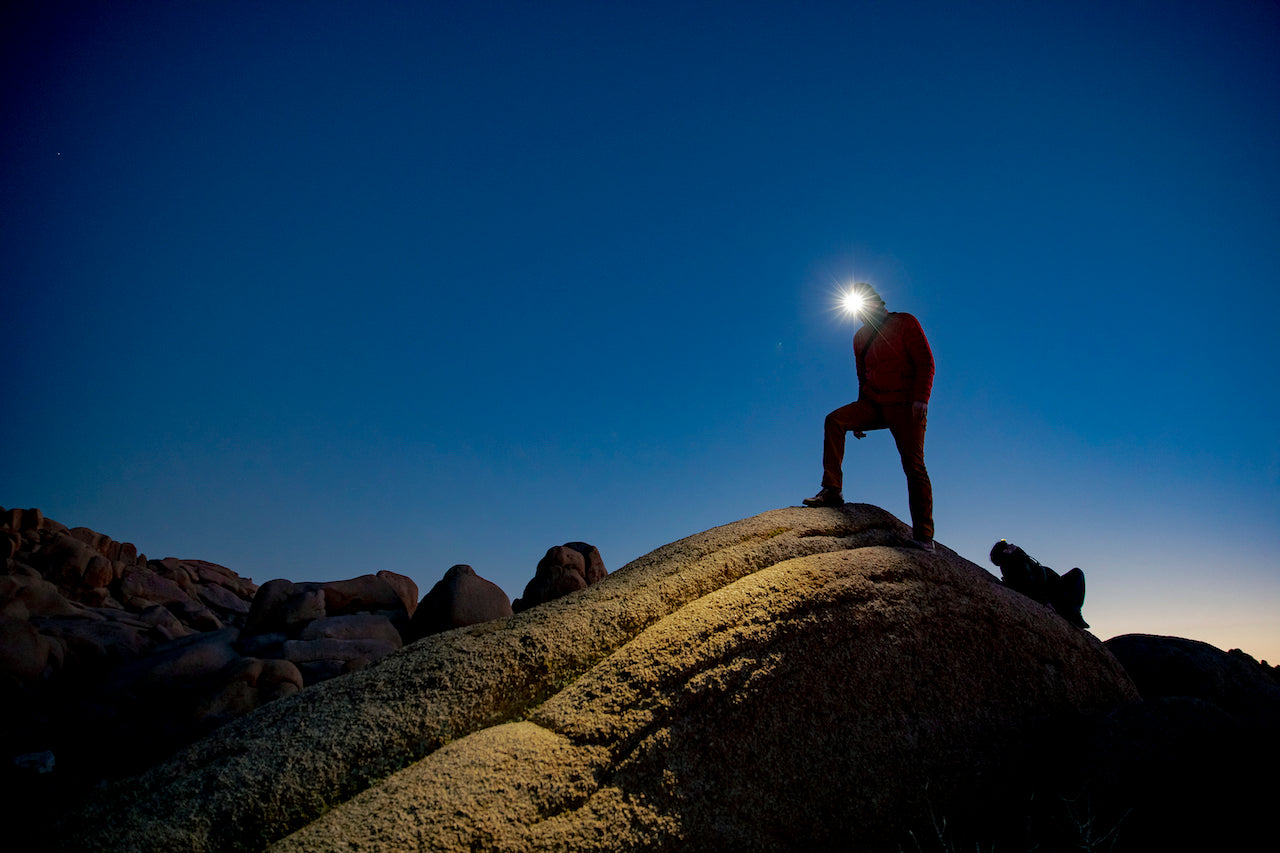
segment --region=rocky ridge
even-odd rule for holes
[[[622,568],[588,588],[505,619],[426,637],[349,676],[317,685],[232,723],[139,778],[111,787],[66,825],[65,849],[327,850],[341,844],[353,849],[724,849],[894,843],[933,808],[1010,794],[1010,763],[1058,727],[1138,702],[1138,691],[1104,646],[942,547],[935,555],[907,548],[910,528],[876,507],[849,505],[842,509],[773,511],[672,543]]]
[[[506,597],[463,565],[450,570],[416,610],[429,635],[334,679],[321,669],[315,685],[259,707],[138,776],[102,786],[78,805],[50,803],[51,822],[30,821],[36,811],[14,812],[13,838],[42,848],[74,850],[430,850],[817,849],[1148,849],[1242,844],[1263,830],[1273,792],[1248,781],[1247,767],[1280,758],[1280,689],[1272,667],[1189,640],[1131,635],[1100,643],[943,547],[933,555],[907,547],[909,528],[876,507],[849,505],[836,510],[776,510],[672,543],[575,592],[510,616]],[[281,652],[291,643],[344,642],[354,633],[394,646],[382,618],[401,633],[409,620],[368,576],[333,589],[332,605],[369,607],[363,614],[331,616],[325,584],[264,583],[239,627],[221,627]],[[594,548],[551,548],[529,589],[553,589]],[[310,627],[336,617],[335,634]]]

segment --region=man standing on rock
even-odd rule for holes
[[[853,339],[859,388],[858,400],[831,412],[825,419],[822,487],[818,494],[802,501],[807,507],[843,506],[842,468],[847,432],[851,431],[860,440],[868,430],[889,429],[895,441],[906,476],[915,545],[933,551],[932,488],[924,460],[924,442],[928,406],[934,375],[934,362],[931,349],[918,320],[910,313],[887,312],[882,298],[869,283],[857,283],[846,297],[845,307],[865,321]]]

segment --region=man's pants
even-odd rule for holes
[[[934,533],[931,484],[924,460],[925,420],[916,420],[911,403],[881,405],[868,402],[855,402],[831,412],[824,422],[823,487],[843,488],[842,467],[847,431],[865,431],[888,428],[894,438],[906,476],[914,536],[918,539],[932,539]]]

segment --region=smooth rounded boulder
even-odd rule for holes
[[[455,565],[449,569],[418,604],[410,623],[409,640],[416,640],[429,635],[512,616],[512,604],[500,587],[476,574],[470,565]]]
[[[503,849],[825,849],[889,845],[928,820],[929,809],[972,809],[976,803],[1010,798],[1014,790],[1003,775],[1009,756],[1041,742],[1051,727],[1134,702],[1138,697],[1129,679],[1097,640],[1002,587],[964,561],[883,545],[799,558],[761,570],[690,603],[646,630],[518,722],[488,729],[448,745],[272,848],[278,853],[323,850],[337,841],[358,849],[393,851],[419,837],[432,837],[434,850],[462,850],[492,843]],[[596,840],[603,827],[614,837]]]
[[[61,828],[66,849],[258,849],[275,838],[274,851],[366,850],[471,849],[555,850],[828,848],[906,842],[901,833],[940,810],[978,801],[999,802],[1011,778],[1001,771],[1010,755],[1034,756],[1045,731],[1138,701],[1132,682],[1098,640],[999,584],[991,574],[941,547],[933,555],[910,547],[911,528],[874,506],[848,505],[842,508],[775,510],[664,546],[581,591],[502,620],[426,637],[366,669],[260,708],[131,782],[97,797]]]

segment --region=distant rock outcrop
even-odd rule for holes
[[[377,666],[264,706],[139,777],[98,793],[76,818],[61,823],[66,850],[212,849],[298,851],[419,849],[427,838],[432,850],[855,849],[898,844],[934,812],[1009,801],[1018,784],[1015,765],[1038,755],[1046,737],[1139,701],[1133,683],[1102,644],[944,548],[932,554],[909,548],[910,528],[874,506],[776,510],[681,540],[631,563],[588,589],[506,619],[427,638],[388,656]]]
[[[517,613],[595,584],[608,574],[597,548],[585,542],[570,542],[563,545],[551,547],[537,565],[534,578],[527,584],[522,597],[515,600],[512,606]]]
[[[0,576],[0,694],[8,762],[17,754],[52,751],[60,769],[93,763],[118,770],[142,766],[178,744],[208,730],[192,721],[193,704],[215,699],[223,686],[214,675],[236,654],[228,649],[245,617],[257,586],[225,567],[199,560],[149,560],[133,546],[83,527],[68,528],[35,509],[0,509],[0,530],[6,543],[5,573]],[[162,704],[148,709],[147,701],[158,697]]]
[[[409,637],[413,640],[456,628],[469,626],[513,615],[512,604],[500,587],[476,574],[470,565],[455,565],[449,569],[420,602],[411,622]]]
[[[417,584],[403,575],[385,571],[344,581],[317,583],[270,582],[261,588],[226,567],[200,560],[149,560],[134,547],[83,527],[69,529],[35,509],[0,510],[0,529],[6,560],[0,586],[0,729],[5,735],[7,774],[24,755],[50,753],[60,776],[75,775],[83,781],[139,770],[226,722],[319,681],[361,668],[399,648],[417,602]]]
[[[1117,829],[1122,839],[1142,839],[1143,846],[1121,844],[1120,849],[1196,850],[1201,849],[1249,849],[1258,845],[1264,817],[1274,814],[1276,787],[1269,777],[1280,758],[1280,686],[1273,681],[1271,669],[1236,649],[1228,653],[1202,642],[1175,637],[1129,634],[1107,640],[1106,645],[1134,680],[1145,702],[1116,711],[1090,732],[1079,747],[1072,746],[1071,758],[1078,766],[1078,784],[1100,802],[1123,803],[1127,808]]]
[[[122,543],[83,527],[69,529],[35,509],[0,509],[0,530],[9,544],[4,576],[0,576],[0,618],[29,623],[45,640],[49,650],[37,677],[56,677],[64,671],[97,672],[129,660],[161,643],[195,632],[214,630],[242,623],[257,586],[224,567],[198,560],[148,560],[130,543]],[[27,674],[35,673],[35,659],[29,658],[20,666]]]
[[[1210,703],[1228,714],[1242,726],[1259,732],[1270,731],[1280,740],[1280,685],[1275,682],[1272,669],[1239,650],[1225,652],[1204,642],[1180,638],[1139,634],[1127,634],[1107,640],[1106,645],[1133,678],[1144,698],[1190,697]]]
[[[297,583],[281,579],[265,582],[252,603],[240,641],[241,650],[256,656],[287,661],[298,667],[306,686],[363,668],[401,647],[409,631],[410,618],[416,608],[417,586],[409,577],[386,571],[342,581]]]

